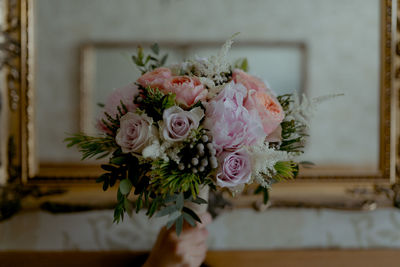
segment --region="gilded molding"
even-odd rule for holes
[[[9,105],[11,110],[14,111],[18,108],[20,101],[20,96],[18,90],[18,86],[20,78],[19,60],[20,58],[20,38],[19,40],[20,24],[19,16],[18,1],[16,0],[4,0],[4,5],[8,10],[5,21],[4,29],[0,29],[0,33],[2,40],[0,43],[0,49],[2,53],[0,55],[0,69],[7,68],[6,83],[8,88],[9,98]]]

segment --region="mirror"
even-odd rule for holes
[[[119,87],[136,80],[139,75],[130,58],[139,43],[147,46],[157,41],[170,54],[169,63],[197,54],[201,56],[214,54],[228,37],[237,32],[242,32],[236,39],[231,52],[232,60],[248,56],[250,72],[268,82],[277,94],[297,91],[311,98],[333,94],[344,93],[342,97],[321,104],[312,119],[306,151],[301,159],[314,162],[317,167],[302,170],[301,179],[313,183],[321,181],[378,181],[385,183],[394,182],[394,142],[391,134],[392,120],[391,108],[392,72],[390,57],[392,53],[393,15],[391,11],[392,2],[387,0],[345,0],[257,1],[245,2],[237,0],[175,1],[152,0],[148,1],[134,0],[101,1],[87,0],[45,0],[21,1],[23,32],[26,36],[27,66],[27,78],[23,93],[34,96],[28,104],[28,110],[25,127],[28,139],[22,141],[22,147],[26,148],[28,156],[22,160],[27,180],[44,179],[54,182],[54,176],[65,179],[76,178],[94,178],[99,171],[95,162],[81,162],[77,151],[66,148],[63,142],[66,134],[80,131],[94,132],[93,125],[98,111],[96,104],[103,101],[112,88]]]

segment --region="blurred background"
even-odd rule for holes
[[[161,51],[170,54],[167,65],[195,55],[208,56],[217,52],[227,38],[240,31],[230,53],[232,61],[247,57],[249,64],[249,72],[263,79],[278,94],[297,92],[311,98],[326,95],[344,93],[341,97],[320,105],[311,122],[309,142],[301,159],[314,162],[319,170],[329,170],[329,175],[378,172],[380,160],[380,145],[381,47],[381,0],[253,0],[249,1],[233,0],[113,0],[31,0],[33,68],[35,144],[34,160],[38,165],[83,164],[77,151],[66,148],[63,142],[66,134],[81,131],[93,134],[95,119],[98,113],[97,103],[102,102],[111,90],[134,81],[140,76],[130,58],[140,43],[146,47],[155,42],[160,43]],[[332,210],[316,205],[281,205],[268,209],[259,205],[257,210],[249,205],[244,208],[220,210],[210,227],[210,250],[244,250],[324,248],[400,248],[400,210],[386,206],[370,212],[376,205],[351,206],[339,200]],[[112,209],[99,209],[76,212],[77,208],[53,208],[54,213],[31,208],[23,209],[17,214],[0,222],[0,250],[68,251],[149,250],[164,220],[159,219],[148,220],[144,214],[135,214],[118,225],[112,223]],[[3,11],[8,7],[3,1],[0,7]]]

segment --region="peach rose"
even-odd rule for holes
[[[283,109],[280,104],[278,100],[273,96],[267,93],[253,90],[249,90],[247,100],[246,98],[244,105],[250,112],[257,112],[261,120],[264,130],[264,132],[272,137],[272,132],[276,140],[276,137],[280,136],[280,133],[275,132],[278,128],[283,120],[285,115]]]
[[[191,106],[197,102],[206,98],[208,92],[207,90],[197,77],[181,76],[174,76],[165,81],[164,86],[163,92],[167,93],[171,92],[176,94],[176,100],[180,103],[187,107]]]
[[[262,81],[258,78],[247,73],[239,69],[234,69],[232,75],[232,79],[233,79],[235,83],[239,83],[246,87],[247,91],[254,90],[258,92],[269,92],[269,90],[263,81]]]
[[[171,70],[167,68],[157,68],[150,72],[148,72],[142,75],[137,81],[141,86],[146,87],[157,88],[161,90],[163,89],[163,86],[166,80],[171,78],[172,76]]]

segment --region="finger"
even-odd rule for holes
[[[208,230],[205,228],[193,228],[180,233],[182,234],[178,237],[179,241],[183,242],[187,240],[191,241],[191,242],[195,241],[206,240],[208,236]]]

